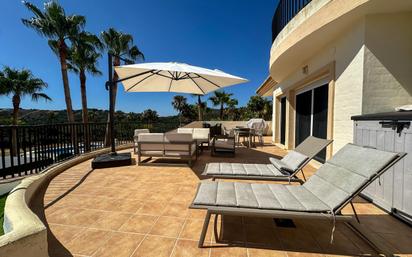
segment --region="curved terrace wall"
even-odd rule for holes
[[[94,152],[88,153],[49,168],[42,173],[22,180],[22,182],[10,192],[6,202],[3,225],[5,233],[0,239],[0,256],[15,257],[45,257],[49,256],[48,252],[47,235],[47,228],[33,210],[36,208],[44,208],[35,201],[38,192],[43,188],[47,186],[51,179],[73,166],[102,154],[110,152],[110,149],[104,149]],[[130,148],[131,144],[119,146],[118,150]]]

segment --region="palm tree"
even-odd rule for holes
[[[172,104],[173,108],[179,112],[179,125],[181,125],[181,119],[183,108],[187,105],[187,101],[186,97],[185,97],[181,95],[177,95],[173,97],[173,100],[171,104]]]
[[[144,55],[139,49],[133,42],[133,36],[119,31],[113,28],[109,28],[107,31],[103,31],[100,36],[105,49],[111,54],[113,55],[113,66],[119,66],[122,58],[128,62],[133,62],[140,59],[144,61]],[[113,86],[113,91],[112,98],[111,100],[114,107],[116,102],[117,88],[117,82]],[[107,126],[106,131],[106,145],[110,144],[109,126]],[[113,82],[118,80],[118,76],[115,71],[113,78]],[[110,121],[110,115],[108,115],[108,124]]]
[[[39,99],[43,99],[47,101],[51,101],[51,98],[46,94],[41,91],[46,88],[47,88],[47,84],[42,80],[38,78],[34,77],[31,71],[25,69],[21,70],[13,69],[9,67],[5,67],[0,73],[0,95],[12,95],[13,113],[12,125],[18,125],[18,118],[21,100],[25,96],[30,96],[33,101],[38,101]],[[17,154],[17,134],[15,128],[12,131],[12,141],[11,154],[16,157]]]
[[[230,93],[226,93],[225,91],[215,91],[213,96],[208,99],[213,103],[214,106],[220,106],[220,120],[223,120],[224,110],[224,105],[228,104],[229,100],[230,102],[231,96],[234,94]]]
[[[59,5],[57,1],[51,1],[45,4],[44,11],[42,11],[34,5],[25,1],[23,3],[34,16],[29,19],[22,19],[23,24],[30,28],[34,29],[36,31],[41,35],[48,38],[48,43],[58,56],[59,58],[63,83],[67,114],[69,122],[74,122],[74,117],[67,71],[68,46],[66,40],[71,40],[85,27],[85,17],[78,15],[66,15],[65,10]]]
[[[43,99],[47,101],[51,101],[50,97],[44,93],[40,92],[44,89],[47,88],[47,84],[42,80],[33,76],[30,70],[25,69],[19,70],[8,67],[5,67],[0,73],[0,94],[7,95],[12,95],[13,113],[13,119],[12,124],[17,126],[18,122],[18,116],[20,107],[21,99],[25,96],[31,96],[33,101],[38,101],[39,99]]]
[[[230,98],[228,102],[227,103],[227,108],[228,106],[227,112],[227,116],[232,115],[232,120],[236,120],[235,119],[236,106],[238,105],[238,100],[234,98]]]
[[[102,73],[98,70],[96,66],[97,62],[101,55],[97,50],[102,48],[102,45],[98,37],[86,32],[81,32],[73,41],[73,45],[70,51],[68,62],[68,69],[79,75],[81,93],[82,105],[82,119],[83,123],[88,124],[88,109],[87,105],[86,82],[86,71],[92,75],[101,75]]]
[[[207,107],[207,103],[202,101],[201,99],[201,95],[193,94],[193,96],[197,97],[197,104],[198,116],[198,120],[201,121],[203,120],[203,116],[205,108]]]

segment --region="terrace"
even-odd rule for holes
[[[270,143],[270,138],[265,137],[265,146],[254,148],[237,148],[236,158],[211,157],[208,151],[204,152],[191,168],[185,165],[165,165],[159,160],[153,159],[154,165],[136,165],[114,168],[91,170],[89,160],[73,166],[51,180],[50,184],[36,197],[43,202],[44,209],[40,208],[37,213],[48,228],[48,246],[50,256],[225,256],[287,256],[376,255],[375,251],[351,230],[343,224],[338,224],[334,236],[334,243],[330,245],[331,221],[294,220],[295,227],[281,227],[276,225],[273,219],[246,218],[225,216],[222,222],[219,218],[220,230],[218,243],[213,232],[212,221],[209,227],[205,248],[198,248],[197,244],[205,215],[205,211],[188,209],[200,180],[207,179],[200,176],[206,163],[213,161],[256,163],[268,163],[268,157],[282,156],[286,153]],[[371,236],[378,238],[380,243],[397,254],[409,257],[412,251],[410,243],[412,236],[412,229],[403,223],[362,199],[358,198],[355,203],[361,222],[361,226],[368,230]],[[304,172],[309,176],[314,168],[307,165]],[[350,205],[343,212],[351,213]]]

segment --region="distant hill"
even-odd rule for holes
[[[54,124],[67,122],[67,117],[66,110],[50,110],[28,109],[20,109],[19,114],[19,124],[24,125]],[[116,111],[116,120],[119,122],[137,122],[142,121],[142,113]],[[89,109],[89,122],[107,122],[108,111],[99,109]],[[7,125],[11,124],[12,116],[12,108],[6,108],[4,109],[0,109],[0,125]],[[216,120],[219,116],[219,110],[208,108],[205,114],[205,120]],[[178,115],[173,115],[171,116],[159,116],[157,122],[178,122]],[[75,122],[82,122],[81,110],[74,110]],[[185,122],[190,122],[190,120],[186,120]]]
[[[20,124],[25,125],[31,125],[46,124],[67,123],[67,117],[66,110],[49,110],[27,109],[20,109],[19,114]],[[136,113],[132,112],[128,113],[121,111],[116,111],[116,117],[117,121],[130,122],[136,122],[141,121],[142,117],[142,113]],[[89,109],[89,122],[107,122],[108,110],[93,109]],[[6,125],[11,124],[12,109],[0,109],[0,125]],[[178,116],[167,116],[165,117],[158,117],[159,121],[176,121]],[[75,122],[82,122],[81,110],[74,110]]]

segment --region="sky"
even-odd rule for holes
[[[60,0],[59,2],[65,9],[67,14],[77,14],[86,16],[87,21],[85,30],[97,34],[111,27],[134,36],[135,43],[144,54],[147,62],[180,62],[212,69],[218,69],[248,79],[248,83],[228,87],[224,90],[233,94],[241,106],[245,105],[250,97],[267,77],[271,42],[271,20],[278,0],[260,0],[256,1],[244,0],[113,0]],[[49,85],[45,92],[54,100],[50,102],[32,102],[29,97],[22,100],[21,108],[28,108],[58,110],[65,109],[62,81],[58,59],[50,49],[46,39],[22,24],[21,19],[33,17],[19,0],[0,0],[1,13],[0,20],[0,69],[6,66],[30,69],[36,77],[43,79]],[[121,85],[117,98],[116,109],[128,112],[140,112],[149,108],[156,110],[162,116],[176,114],[170,104],[175,93],[125,93]],[[108,93],[103,86],[107,78],[107,59],[105,53],[98,66],[104,75],[97,77],[87,76],[88,108],[108,109]],[[74,74],[69,74],[71,93],[74,109],[81,109],[79,78]],[[0,96],[0,108],[12,108],[11,97]],[[31,2],[42,8],[44,1],[32,0]],[[185,94],[189,102],[194,103],[196,98]],[[212,106],[209,100],[208,106]]]

